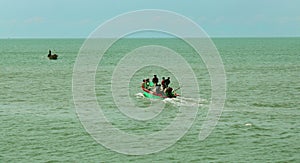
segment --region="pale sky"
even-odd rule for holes
[[[214,37],[300,37],[300,0],[192,0],[188,1],[178,0],[0,0],[0,38],[85,38],[101,24],[110,19],[126,12],[145,9],[157,9],[168,10],[186,16],[195,22],[204,29],[209,36]]]

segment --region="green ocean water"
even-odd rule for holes
[[[300,136],[300,47],[300,38],[217,38],[213,40],[222,58],[225,67],[227,84],[226,101],[223,112],[218,124],[209,137],[202,141],[197,139],[207,112],[211,94],[210,79],[204,63],[194,51],[181,40],[173,39],[124,39],[117,42],[108,50],[99,64],[95,77],[96,83],[95,90],[98,103],[114,126],[126,132],[140,135],[152,133],[162,129],[172,121],[178,111],[176,104],[172,103],[167,103],[162,113],[155,119],[148,122],[135,121],[121,114],[115,106],[110,91],[112,71],[123,55],[141,46],[158,45],[170,48],[183,56],[188,62],[196,74],[202,101],[196,118],[192,126],[184,136],[172,146],[162,151],[147,155],[136,156],[121,154],[106,148],[99,144],[87,133],[77,117],[72,94],[72,81],[73,69],[79,49],[83,43],[84,39],[0,39],[0,126],[1,130],[0,139],[0,162],[145,162],[155,161],[168,162],[300,162]],[[129,86],[129,94],[134,103],[142,108],[162,101],[152,101],[137,96],[141,91],[139,87],[142,79],[156,74],[160,76],[171,76],[173,88],[178,87],[182,84],[168,70],[157,67],[149,67],[140,70],[132,77]],[[47,60],[48,48],[59,55],[58,60]],[[194,104],[191,99],[187,104]],[[186,86],[190,83],[182,83]]]

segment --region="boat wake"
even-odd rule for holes
[[[173,105],[180,106],[202,106],[206,104],[207,104],[207,100],[205,99],[198,98],[200,99],[192,98],[178,97],[176,98],[167,98],[163,100],[163,102],[168,103],[175,104]]]
[[[142,94],[144,93],[138,93],[134,95],[138,98],[144,98],[146,97]]]
[[[195,98],[188,98],[179,96],[176,98],[166,98],[162,100],[165,103],[174,104],[172,105],[181,106],[202,106],[208,104],[208,101],[206,99],[198,98],[199,99]],[[134,96],[136,96],[136,98],[147,98],[142,94],[144,93],[138,93]]]

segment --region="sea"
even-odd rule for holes
[[[141,136],[146,135],[157,138],[164,137],[159,131],[164,131],[174,121],[178,121],[178,115],[188,109],[197,109],[196,114],[189,119],[192,123],[184,128],[179,123],[177,130],[171,130],[166,135],[171,139],[179,135],[173,143],[164,147],[165,139],[157,139],[163,148],[153,151],[143,153],[144,149],[152,147],[151,143],[142,148],[138,148],[139,153],[130,153],[125,149],[132,149],[145,140],[133,139],[119,150],[100,141],[109,141],[105,138],[100,140],[94,137],[92,132],[88,130],[80,117],[74,96],[74,68],[77,63],[81,48],[86,39],[0,39],[0,162],[300,162],[300,38],[212,38],[212,42],[217,49],[223,65],[226,78],[225,102],[223,108],[218,108],[222,114],[217,119],[216,125],[210,126],[212,130],[205,139],[199,140],[199,134],[208,116],[212,100],[212,82],[208,67],[199,54],[182,39],[172,38],[124,38],[114,42],[97,62],[93,78],[82,79],[84,86],[85,82],[92,82],[94,94],[82,94],[84,99],[94,96],[95,101],[106,118],[99,116],[104,122],[94,126],[100,130],[107,127],[104,123],[124,133]],[[153,45],[171,50],[187,62],[193,73],[179,73],[175,70],[170,70],[159,62],[155,64],[146,64],[132,72],[132,62],[118,71],[125,78],[118,78],[115,71],[126,55],[134,51],[141,53],[146,58],[155,54],[163,55],[159,48],[152,51],[147,50],[137,51],[141,47],[148,47]],[[175,99],[150,99],[143,97],[143,93],[140,87],[143,79],[152,78],[155,73],[161,81],[161,77],[170,77],[172,86],[180,96]],[[143,120],[135,119],[122,112],[122,106],[131,109],[128,100],[132,103],[136,112],[155,113],[153,117]],[[191,92],[186,93],[193,83],[181,81],[181,74],[186,78],[190,76],[196,81],[198,88]],[[117,144],[128,137],[111,132],[105,135]],[[171,56],[166,62],[182,70],[182,64]],[[47,55],[49,49],[58,55],[58,60],[48,60]],[[113,83],[125,83],[117,86],[117,90],[113,94],[112,87]],[[157,105],[161,107],[161,111],[153,111],[150,105]]]

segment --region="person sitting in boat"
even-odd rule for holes
[[[152,78],[152,82],[153,82],[155,86],[160,85],[158,84],[159,80],[157,77],[157,75],[154,75],[153,80]]]
[[[167,87],[165,91],[166,96],[170,98],[175,97],[177,97],[174,95],[173,88],[169,87]]]
[[[150,82],[149,84],[149,79],[146,79],[145,82],[145,88],[148,89],[149,89],[150,85],[149,86]]]
[[[160,85],[156,85],[158,86],[155,86],[155,88],[154,92],[158,94],[163,94],[164,93],[162,87]]]
[[[142,88],[146,88],[147,87],[146,83],[146,79],[143,79],[142,86]]]
[[[154,83],[149,81],[151,80],[148,78],[146,80],[146,87],[145,88],[149,90],[152,90],[154,87]]]

